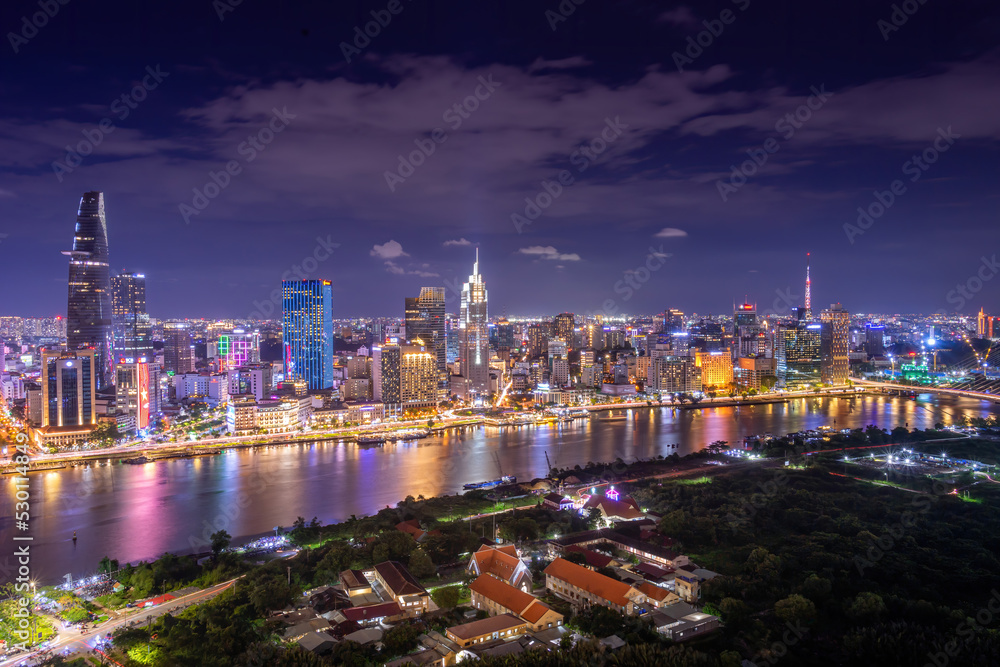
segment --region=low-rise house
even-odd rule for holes
[[[611,578],[561,558],[557,558],[545,570],[547,589],[571,603],[576,608],[586,608],[593,605],[605,606],[621,613],[632,615],[645,603],[645,597],[639,590],[628,584]]]
[[[344,636],[344,641],[352,641],[362,645],[365,645],[381,641],[384,635],[383,631],[378,628],[366,628]]]
[[[467,570],[477,576],[487,574],[526,592],[530,592],[533,587],[531,572],[521,559],[515,547],[511,545],[500,547],[483,545],[473,553]]]
[[[412,575],[403,565],[395,561],[387,561],[374,566],[374,579],[385,591],[392,600],[398,604],[405,614],[412,616],[419,615],[427,611],[429,606],[430,596],[428,592]]]
[[[649,582],[644,581],[635,587],[646,596],[647,602],[647,608],[657,609],[675,604],[681,601],[680,597],[666,589],[655,585]]]
[[[559,493],[550,493],[544,496],[542,505],[547,508],[557,510],[562,510],[573,509],[574,503],[572,499],[568,498]]]
[[[662,568],[679,568],[690,563],[688,557],[650,541],[644,541],[611,529],[598,529],[560,537],[550,541],[550,550],[555,556],[562,555],[567,547],[574,545],[583,547],[606,543],[617,549],[635,556],[642,561],[650,562]]]
[[[606,567],[610,567],[617,562],[609,556],[583,547],[578,545],[571,545],[565,549],[565,553],[578,553],[584,556],[587,566],[593,569],[600,569]]]
[[[610,523],[614,521],[629,521],[645,519],[647,515],[641,509],[636,501],[629,496],[617,499],[599,495],[592,495],[583,506],[586,511],[595,508],[600,510],[605,522]]]
[[[331,652],[336,644],[335,639],[325,632],[314,632],[304,635],[296,641],[302,648],[317,655],[324,655]]]
[[[445,635],[462,649],[479,644],[496,641],[503,641],[517,637],[527,632],[527,623],[513,614],[503,614],[501,615],[447,628]]]
[[[407,617],[396,601],[378,604],[352,607],[335,611],[330,615],[329,620],[337,624],[347,621],[356,622],[360,627],[377,624],[383,620],[389,622]]]
[[[650,617],[656,630],[667,638],[676,641],[681,641],[705,634],[719,628],[719,618],[699,611],[690,605],[682,602],[651,612]]]
[[[564,617],[546,604],[533,596],[488,575],[482,575],[470,584],[473,606],[477,609],[485,610],[492,615],[513,614],[528,623],[528,630],[535,632],[562,625]]]
[[[359,570],[349,569],[340,573],[339,578],[341,587],[348,595],[367,594],[372,592],[371,584],[365,576],[363,572]]]
[[[678,596],[686,602],[691,603],[697,602],[702,596],[701,584],[704,580],[700,576],[686,570],[680,569],[675,574],[675,582],[674,589]]]

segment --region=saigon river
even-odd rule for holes
[[[451,430],[422,440],[371,447],[336,440],[229,450],[214,456],[170,459],[142,465],[96,464],[30,474],[32,554],[32,575],[40,582],[52,584],[68,573],[78,577],[91,573],[105,554],[124,563],[152,559],[166,551],[185,553],[208,550],[200,540],[221,527],[237,538],[234,544],[291,524],[298,515],[327,523],[372,514],[409,496],[431,496],[461,492],[463,484],[498,478],[501,471],[524,481],[547,475],[546,453],[555,467],[566,468],[579,464],[692,453],[719,439],[738,447],[745,436],[769,432],[777,436],[818,427],[855,428],[873,424],[889,429],[906,423],[912,429],[1000,412],[1000,406],[970,399],[925,395],[914,399],[869,395],[801,398],[784,403],[697,409],[660,408],[629,410],[627,421],[607,422],[592,419],[548,425],[500,428],[487,426]],[[12,515],[0,516],[0,543],[9,544],[15,528]],[[1,554],[0,573],[5,581],[15,567],[9,554]],[[3,477],[3,487],[12,508],[16,490],[11,476]]]

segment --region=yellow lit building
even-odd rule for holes
[[[733,382],[734,373],[732,355],[728,348],[722,351],[704,352],[697,352],[695,360],[696,366],[702,369],[702,386],[707,387],[713,386],[720,387],[726,387]]]
[[[437,359],[435,355],[426,351],[423,347],[405,346],[402,350],[400,365],[400,385],[401,399],[403,403],[418,401],[436,401],[438,380]]]

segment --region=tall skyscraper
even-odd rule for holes
[[[842,385],[847,383],[849,372],[849,352],[850,316],[847,310],[839,304],[834,304],[821,312],[821,373],[823,384]]]
[[[300,379],[306,382],[310,390],[331,388],[333,384],[333,338],[332,311],[332,287],[329,280],[285,280],[283,284],[283,323],[282,328],[286,379]]]
[[[679,333],[685,331],[684,318],[684,313],[675,309],[667,309],[664,311],[662,333]]]
[[[462,288],[460,311],[460,364],[461,374],[465,379],[465,388],[467,393],[487,394],[489,387],[488,309],[488,299],[487,288],[479,271],[478,248],[473,272]]]
[[[195,368],[195,363],[189,325],[185,322],[166,322],[163,326],[164,348],[164,364],[165,370],[178,374],[191,373]]]
[[[805,286],[805,294],[804,298],[805,302],[803,319],[808,320],[812,320],[811,295],[811,286],[809,258],[811,253],[807,253],[806,281]]]
[[[405,298],[405,330],[407,339],[411,341],[419,338],[430,353],[434,355],[439,373],[445,373],[447,364],[447,346],[445,324],[445,289],[441,287],[422,287],[418,296]]]
[[[406,346],[401,348],[400,373],[400,397],[402,402],[421,402],[436,401],[439,374],[437,370],[437,360],[434,354],[419,346]]]
[[[114,350],[114,359],[117,364],[124,358],[127,363],[146,362],[152,361],[153,355],[150,318],[146,310],[146,284],[144,275],[136,273],[125,273],[111,277]]]
[[[68,287],[67,318],[67,345],[70,350],[89,348],[95,350],[95,374],[97,388],[101,389],[113,383],[113,332],[111,288],[107,231],[103,192],[92,191],[84,193],[79,206],[72,250],[62,252],[70,257]]]
[[[758,320],[755,306],[747,303],[736,306],[734,313],[734,327],[733,334],[735,357],[750,357],[765,354],[765,339],[762,333],[760,324]]]
[[[144,430],[157,421],[161,411],[159,385],[159,366],[145,362],[117,363],[116,370],[116,404],[119,412],[129,415],[134,421],[135,429]]]

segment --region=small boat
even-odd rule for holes
[[[141,465],[152,461],[153,460],[143,455],[141,456],[126,459],[122,459],[122,463],[136,465]],[[103,463],[100,465],[104,465]]]
[[[381,446],[385,444],[385,438],[380,436],[359,436],[357,441],[359,445],[372,445]]]
[[[75,543],[77,540],[77,534],[75,530],[73,533],[72,541]]]
[[[498,479],[477,483],[469,483],[462,486],[466,490],[487,489],[506,484],[515,484],[517,480],[516,476],[510,475],[506,475]]]
[[[612,412],[607,415],[605,415],[598,417],[598,421],[606,422],[610,422],[627,421],[627,415],[623,414],[615,414]]]

